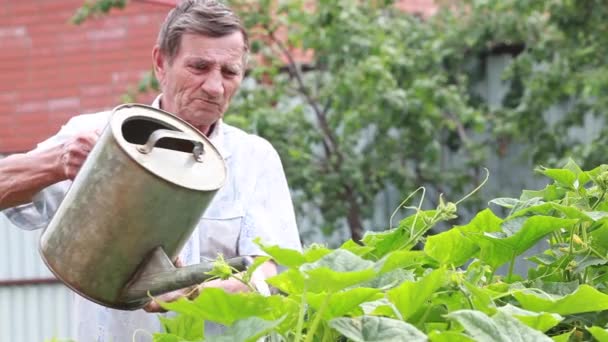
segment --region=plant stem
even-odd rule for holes
[[[389,219],[389,228],[393,228],[392,223],[392,221],[394,217],[401,207],[412,197],[420,190],[423,190],[424,192],[424,187],[419,187],[404,199],[395,210],[394,210]]]
[[[308,330],[306,336],[305,342],[312,342],[314,337],[314,333],[315,333],[324,313],[329,303],[329,300],[332,294],[328,294],[319,310],[315,315],[314,319],[311,326]]]
[[[516,255],[517,254],[513,253],[509,267],[507,278],[507,279],[510,283],[513,273],[514,267],[516,256]]]
[[[300,306],[300,311],[298,316],[298,320],[296,328],[296,336],[294,340],[295,342],[299,342],[301,340],[305,313],[306,311],[306,302],[305,298],[306,290],[306,284],[302,293],[302,298]]]
[[[575,232],[575,231],[579,229],[577,229],[578,225],[574,225],[571,230],[570,234],[569,249],[569,254],[573,255],[573,247],[574,243],[573,239]]]
[[[606,193],[605,191],[603,192],[602,193],[600,197],[592,207],[591,210],[593,210],[598,206],[600,202],[602,202]]]

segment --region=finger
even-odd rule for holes
[[[149,313],[162,312],[166,312],[159,304],[154,301],[152,301],[143,308],[143,310]]]
[[[184,265],[182,259],[179,257],[178,256],[174,263],[176,267],[183,267]]]
[[[78,156],[84,158],[88,155],[92,148],[92,146],[87,144],[88,145],[83,145],[79,143],[74,143],[67,145],[64,149],[64,155],[67,155],[68,158],[70,158]]]
[[[90,132],[77,136],[75,140],[75,145],[86,150],[90,151],[95,144],[98,139],[98,137],[94,132]]]

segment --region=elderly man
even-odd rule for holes
[[[215,258],[219,252],[226,257],[264,254],[252,240],[260,235],[265,242],[299,250],[300,244],[291,199],[279,156],[271,145],[262,138],[248,134],[223,122],[222,117],[243,79],[248,51],[248,36],[239,19],[229,8],[213,0],[185,0],[169,13],[159,33],[157,44],[152,50],[154,70],[162,91],[152,105],[177,115],[203,132],[218,148],[228,166],[228,180],[212,201],[180,256],[184,264],[198,263],[203,258]],[[45,228],[109,118],[109,112],[75,116],[54,136],[38,145],[36,149],[25,154],[13,155],[0,161],[0,210],[16,225],[27,230]],[[75,301],[78,341],[131,341],[135,330],[154,332],[160,329],[157,317],[149,312],[161,311],[154,301],[143,310],[130,312],[108,309],[76,296]],[[206,286],[222,287],[228,291],[245,291],[244,285],[237,281],[227,280],[210,282]],[[270,261],[261,267],[261,279],[276,274],[276,266]],[[183,295],[185,290],[162,295],[164,300],[173,300]]]

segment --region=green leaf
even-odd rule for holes
[[[465,263],[478,252],[479,247],[467,237],[457,228],[453,228],[449,230],[429,237],[424,247],[424,252],[444,265],[462,266]]]
[[[282,272],[275,276],[266,279],[266,282],[276,288],[285,293],[290,294],[302,294],[304,291],[305,281],[304,276],[299,270],[293,269],[289,269],[286,271]]]
[[[287,313],[291,315],[290,309],[294,307],[286,304],[290,300],[281,296],[270,296],[266,297],[254,292],[246,293],[226,293],[223,289],[215,288],[205,288],[197,298],[193,301],[186,300],[182,298],[174,302],[161,303],[161,306],[165,309],[219,323],[229,325],[238,320],[255,316],[268,319],[277,319]]]
[[[552,337],[552,340],[556,342],[569,342],[572,334],[577,330],[575,329],[571,330],[571,331],[558,335]]]
[[[177,317],[173,318],[158,316],[159,319],[163,328],[166,333],[175,335],[186,341],[199,340],[203,338],[204,326],[204,320],[201,318],[188,315],[177,315]]]
[[[391,317],[396,318],[395,312],[397,311],[396,307],[389,300],[385,298],[381,298],[375,301],[365,302],[359,305],[365,315],[375,315],[380,316]]]
[[[374,263],[345,250],[336,250],[331,253],[312,263],[303,264],[299,269],[304,273],[304,277],[307,291],[315,293],[324,292],[335,292],[371,279],[376,276],[376,271],[373,269]]]
[[[416,282],[406,282],[395,288],[386,292],[389,299],[397,308],[401,314],[404,320],[406,320],[415,314],[429,300],[436,290],[445,284],[447,272],[445,269],[436,269]]]
[[[608,330],[595,326],[591,326],[593,327],[586,328],[591,334],[598,342],[608,342]]]
[[[427,261],[427,257],[424,251],[406,251],[400,250],[398,251],[390,252],[377,262],[374,266],[375,269],[379,271],[380,274],[392,271],[396,269],[404,268],[408,268],[419,265]]]
[[[534,342],[551,341],[551,339],[540,332],[528,327],[506,314],[499,311],[496,315],[491,318],[481,312],[469,310],[462,310],[450,313],[446,317],[458,321],[465,329],[470,336],[477,341],[486,342],[509,342],[513,341],[530,342]]]
[[[544,332],[548,330],[556,325],[564,318],[558,314],[553,313],[541,312],[535,312],[526,310],[507,304],[508,305],[498,308],[498,310],[504,313],[516,318],[526,325],[536,330]]]
[[[475,342],[474,340],[467,336],[461,333],[452,331],[445,331],[441,332],[436,330],[429,333],[429,337],[431,342]]]
[[[533,198],[540,198],[545,201],[552,201],[562,199],[566,193],[566,190],[557,186],[554,184],[549,184],[544,189],[535,191],[536,190],[523,190],[522,193],[521,200],[529,200]]]
[[[256,341],[262,336],[266,335],[274,329],[278,327],[285,318],[284,317],[271,321],[264,320],[257,317],[248,318],[236,321],[233,325],[227,328],[221,335],[215,336],[209,336],[205,338],[205,342],[251,342]]]
[[[475,309],[488,314],[492,314],[497,310],[491,296],[492,291],[474,285],[466,281],[465,280],[464,284],[467,290],[471,295],[471,301]]]
[[[329,254],[333,251],[323,246],[315,244],[312,245],[306,248],[303,255],[307,263],[308,263],[314,262]]]
[[[253,274],[260,266],[272,258],[265,256],[259,256],[254,259],[254,260],[252,264],[248,267],[246,271],[243,275],[243,279],[245,282],[249,282],[252,278]]]
[[[258,237],[253,241],[258,244],[262,250],[272,257],[272,258],[277,264],[292,268],[296,268],[300,266],[306,262],[306,260],[302,254],[298,251],[291,249],[283,248],[277,245],[270,246],[266,246],[262,244],[260,239]]]
[[[417,341],[427,341],[427,337],[420,331],[413,326],[405,322],[389,318],[373,316],[362,316],[353,318],[337,318],[330,321],[329,325],[354,342],[377,342],[400,341],[416,342]]]
[[[494,232],[500,231],[501,219],[494,215],[490,209],[485,209],[476,215],[469,224],[462,226],[457,226],[445,232],[428,237],[424,248],[424,252],[442,264],[449,265],[458,266],[462,265],[475,255],[479,249],[478,245],[466,236],[465,233],[471,233]]]
[[[581,285],[574,293],[564,296],[551,295],[537,289],[528,289],[515,292],[513,295],[518,301],[524,309],[532,311],[558,313],[556,314],[565,315],[588,312],[608,310],[608,295],[600,292],[594,288],[588,285]]]
[[[503,264],[509,261],[514,257],[521,254],[531,247],[546,235],[557,229],[564,228],[568,228],[578,221],[576,220],[559,218],[547,216],[534,216],[527,219],[519,231],[511,236],[505,238],[501,238],[489,235],[474,234],[468,235],[481,247],[479,258],[491,266],[496,269]]]
[[[354,254],[359,256],[363,256],[367,254],[373,250],[375,248],[368,246],[363,246],[350,239],[345,242],[340,248],[341,249],[346,250]]]
[[[564,169],[555,169],[543,168],[538,170],[539,172],[552,179],[558,184],[564,187],[571,189],[575,189],[575,182],[577,181],[577,177],[575,173],[570,170]]]
[[[406,281],[414,281],[415,279],[414,272],[410,270],[399,269],[395,269],[389,272],[380,274],[368,281],[362,282],[356,286],[375,288],[381,290],[387,290],[396,286]]]
[[[337,272],[331,269],[324,267],[309,270],[305,272],[305,279],[307,291],[315,293],[324,292],[336,292],[372,279],[376,276],[376,272],[372,269],[368,269],[359,271],[345,272]]]
[[[365,302],[377,300],[382,296],[380,290],[372,288],[357,288],[348,290],[331,294],[322,293],[320,294],[315,294],[311,293],[306,295],[306,300],[309,305],[318,311],[321,307],[328,296],[330,296],[328,306],[324,313],[323,317],[327,320],[337,317],[346,315],[352,311],[359,308],[359,305]]]
[[[388,253],[404,247],[408,243],[411,236],[415,232],[422,230],[426,225],[425,221],[431,220],[434,216],[436,212],[435,210],[427,210],[425,211],[420,211],[416,214],[407,217],[401,221],[398,228],[380,232],[367,232],[362,239],[363,243],[366,245],[374,248],[373,254],[378,257],[382,257]]]

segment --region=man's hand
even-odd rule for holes
[[[61,153],[59,159],[58,170],[65,179],[73,180],[76,176],[99,137],[101,133],[100,129],[94,131],[84,132],[75,136],[61,145]]]
[[[190,287],[185,289],[181,289],[171,292],[163,294],[158,296],[144,307],[143,310],[150,313],[161,312],[165,312],[167,311],[160,306],[157,301],[168,302],[172,302],[176,301],[180,298],[187,297]]]
[[[160,295],[155,297],[155,299],[153,300],[144,307],[143,310],[150,313],[159,312],[167,312],[159,305],[156,300],[164,302],[172,302],[178,300],[179,298],[186,297],[192,288],[187,288],[185,289],[181,289]],[[173,262],[176,267],[182,267],[184,266],[182,261],[179,257]]]

